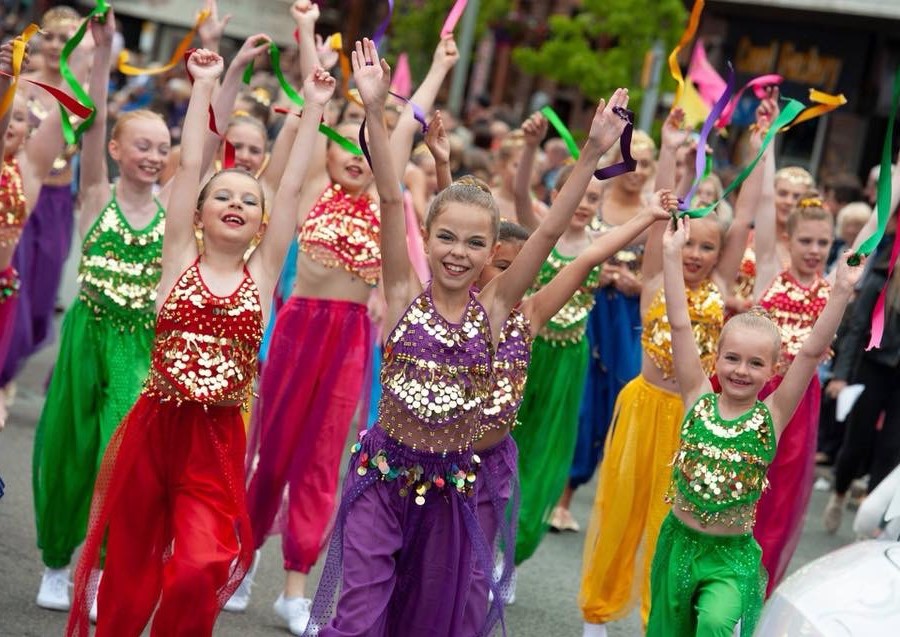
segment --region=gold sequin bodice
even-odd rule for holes
[[[717,346],[724,320],[724,300],[717,287],[713,282],[706,278],[697,288],[687,290],[688,311],[696,344],[698,348],[704,373],[709,377],[714,372]],[[645,314],[641,342],[644,351],[666,378],[672,378],[674,374],[674,364],[672,356],[671,328],[667,317],[664,291],[661,287],[652,300]]]
[[[674,462],[673,481],[667,499],[680,509],[688,513],[703,526],[719,524],[738,528],[744,532],[752,531],[757,503],[767,485],[766,473],[775,455],[776,447],[775,432],[768,406],[759,401],[749,410],[737,418],[730,420],[723,419],[718,411],[719,395],[711,393],[701,396],[686,414],[682,424],[680,445]]]
[[[486,313],[473,292],[459,324],[451,323],[441,316],[434,305],[430,286],[414,300],[388,338],[385,345],[381,377],[383,392],[379,405],[378,422],[391,438],[413,449],[433,453],[468,451],[479,435],[482,410],[493,387],[491,335]]]
[[[4,159],[0,168],[0,247],[13,247],[18,241],[24,228],[27,218],[27,205],[22,177],[18,162],[13,156]]]
[[[498,343],[493,365],[495,384],[483,409],[482,424],[482,433],[510,429],[514,426],[518,410],[523,398],[530,358],[532,338],[530,324],[522,313],[514,309],[505,323]]]
[[[245,268],[243,281],[233,293],[225,297],[216,296],[207,287],[201,276],[198,260],[182,274],[160,311],[157,319],[155,339],[152,352],[150,373],[143,393],[166,400],[188,401],[211,405],[245,402],[249,397],[252,383],[257,370],[257,356],[263,332],[261,305],[258,289]]]

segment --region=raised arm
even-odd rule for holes
[[[209,16],[199,25],[197,33],[201,43],[202,48],[218,53],[220,52],[220,44],[226,27],[232,16],[229,14],[219,17],[217,0],[206,0],[204,9],[209,11]]]
[[[268,227],[258,248],[251,257],[251,261],[260,263],[268,281],[273,285],[280,273],[286,253],[294,235],[296,219],[296,208],[309,164],[308,150],[318,132],[318,126],[327,104],[334,92],[335,80],[328,72],[316,67],[304,84],[304,93],[307,97],[298,132],[295,138],[291,152],[271,208]]]
[[[630,244],[655,221],[670,219],[671,215],[667,210],[677,207],[677,200],[669,191],[659,191],[654,198],[653,205],[643,210],[623,224],[614,227],[594,240],[590,246],[571,263],[567,265],[549,283],[523,302],[523,309],[528,317],[533,332],[537,333],[568,301],[576,291],[580,289],[590,272],[596,267]]]
[[[761,195],[757,212],[754,236],[754,247],[756,266],[756,271],[753,294],[755,299],[759,299],[779,273],[781,266],[777,251],[777,236],[776,212],[774,200],[774,187],[775,163],[774,156],[770,149],[762,159],[763,169],[761,177]]]
[[[676,154],[679,148],[688,141],[691,131],[684,127],[685,112],[679,107],[675,107],[668,115],[661,130],[661,143],[655,180],[655,190],[674,190],[676,186],[675,180],[676,174]]]
[[[301,118],[287,114],[272,147],[268,163],[261,177],[262,181],[268,192],[276,192],[285,170],[300,127]],[[316,139],[312,138],[308,142],[307,150],[315,145]]]
[[[684,405],[692,405],[699,396],[710,391],[712,387],[702,367],[689,316],[683,270],[683,248],[689,236],[689,222],[687,218],[678,218],[676,228],[668,221],[664,236],[663,250],[664,254],[663,267],[664,289],[667,316],[670,324],[675,375]]]
[[[781,435],[790,420],[816,369],[830,347],[847,305],[852,297],[855,286],[864,271],[864,257],[857,266],[852,266],[847,263],[848,257],[853,253],[848,250],[839,258],[836,279],[827,303],[797,355],[792,362],[779,387],[768,400],[772,414],[777,436]]]
[[[900,202],[900,153],[899,151],[893,169],[891,184],[891,198],[889,214],[893,214]],[[859,233],[854,241],[852,248],[854,252],[877,230],[878,224],[878,211],[876,205],[876,209]]]
[[[197,248],[194,233],[194,221],[203,170],[203,142],[208,133],[207,124],[208,107],[218,78],[223,70],[223,59],[216,53],[200,49],[193,53],[187,63],[188,70],[194,79],[189,104],[184,121],[181,151],[178,168],[172,181],[171,192],[167,209],[162,259],[163,279],[177,276],[197,257]]]
[[[540,145],[547,133],[548,127],[548,120],[539,113],[533,113],[522,125],[525,142],[517,170],[514,187],[514,197],[515,211],[518,223],[530,231],[534,231],[538,226],[540,221],[534,213],[531,195],[531,182],[535,159]]]
[[[426,114],[432,109],[434,102],[447,74],[454,66],[460,57],[451,34],[441,39],[435,51],[432,63],[426,76],[410,99]],[[391,151],[394,163],[395,173],[401,175],[411,153],[415,132],[419,125],[413,115],[413,110],[411,104],[406,104],[390,137]]]
[[[429,128],[425,136],[425,142],[435,162],[438,191],[442,190],[450,186],[452,182],[452,175],[450,165],[450,143],[444,127],[440,111],[436,111],[430,123]]]
[[[96,111],[94,123],[84,134],[82,138],[79,185],[81,204],[81,212],[78,219],[79,229],[82,235],[88,230],[111,197],[106,149],[108,88],[110,76],[112,45],[115,32],[115,12],[110,8],[103,23],[93,19],[90,27],[95,44],[94,57],[90,72],[89,93],[95,105]]]
[[[0,71],[9,75],[0,75],[0,96],[5,95],[11,86],[11,79],[7,76],[12,74],[12,56],[13,52],[12,41],[10,40],[0,45]],[[5,145],[5,141],[6,133],[11,117],[13,109],[12,104],[0,118],[0,161],[4,161],[6,156]]]
[[[602,100],[596,110],[588,138],[570,176],[557,196],[548,214],[538,227],[531,235],[509,268],[495,278],[485,287],[480,296],[487,309],[494,335],[498,334],[511,309],[517,304],[533,281],[544,261],[559,238],[569,225],[571,218],[595,170],[600,157],[618,140],[625,128],[627,120],[620,112],[628,103],[628,89],[617,89],[607,103]]]
[[[357,41],[351,56],[355,82],[365,105],[369,149],[376,186],[380,201],[381,225],[382,280],[388,307],[385,325],[393,328],[408,304],[421,292],[422,287],[411,266],[407,249],[405,216],[399,179],[392,161],[387,130],[384,121],[384,109],[390,85],[390,68],[385,60],[379,58],[377,49],[372,41],[367,38],[361,42]]]

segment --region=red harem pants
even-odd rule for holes
[[[253,546],[241,482],[245,452],[245,435],[239,407],[214,407],[188,402],[179,404],[141,396],[111,440],[97,479],[87,540],[75,577],[75,598],[67,634],[87,635],[87,611],[91,597],[89,590],[96,586],[95,568],[104,533],[108,530],[105,566],[98,596],[97,637],[139,637],[155,611],[151,632],[152,637],[210,637],[221,606],[240,582],[251,562]]]
[[[4,362],[11,343],[18,302],[18,286],[19,280],[17,270],[10,266],[0,272],[0,367]]]
[[[253,534],[258,549],[270,532],[281,530],[284,569],[308,573],[315,563],[322,548],[335,505],[339,474],[349,427],[358,405],[372,345],[371,328],[364,305],[347,301],[292,297],[277,314],[269,355],[261,377],[257,407],[251,427],[247,499]],[[272,528],[284,500],[285,488],[287,492],[287,506],[280,518],[280,530]]]

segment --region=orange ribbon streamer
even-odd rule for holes
[[[17,88],[26,49],[26,44],[39,30],[38,25],[32,23],[18,36],[12,42],[12,80],[7,90],[0,101],[0,118],[2,118],[8,111],[13,101]]]
[[[117,64],[118,71],[126,75],[157,75],[168,71],[181,63],[197,32],[199,27],[211,14],[209,10],[205,9],[199,13],[194,25],[187,35],[181,40],[167,63],[161,67],[155,68],[141,68],[128,64],[129,55],[127,51],[122,51],[119,56]]]
[[[782,131],[787,130],[798,124],[815,118],[830,112],[847,103],[846,97],[843,94],[833,95],[811,88],[809,90],[809,99],[813,104],[804,109],[790,124],[782,129]]]
[[[701,14],[705,4],[705,0],[695,0],[687,26],[678,43],[671,52],[668,58],[668,62],[670,73],[677,85],[674,102],[673,103],[673,109],[678,105],[683,95],[685,83],[678,61],[678,55],[681,50],[691,42],[695,35],[699,24]]]

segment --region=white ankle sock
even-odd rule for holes
[[[607,629],[605,624],[595,624],[584,622],[583,637],[607,637]]]

